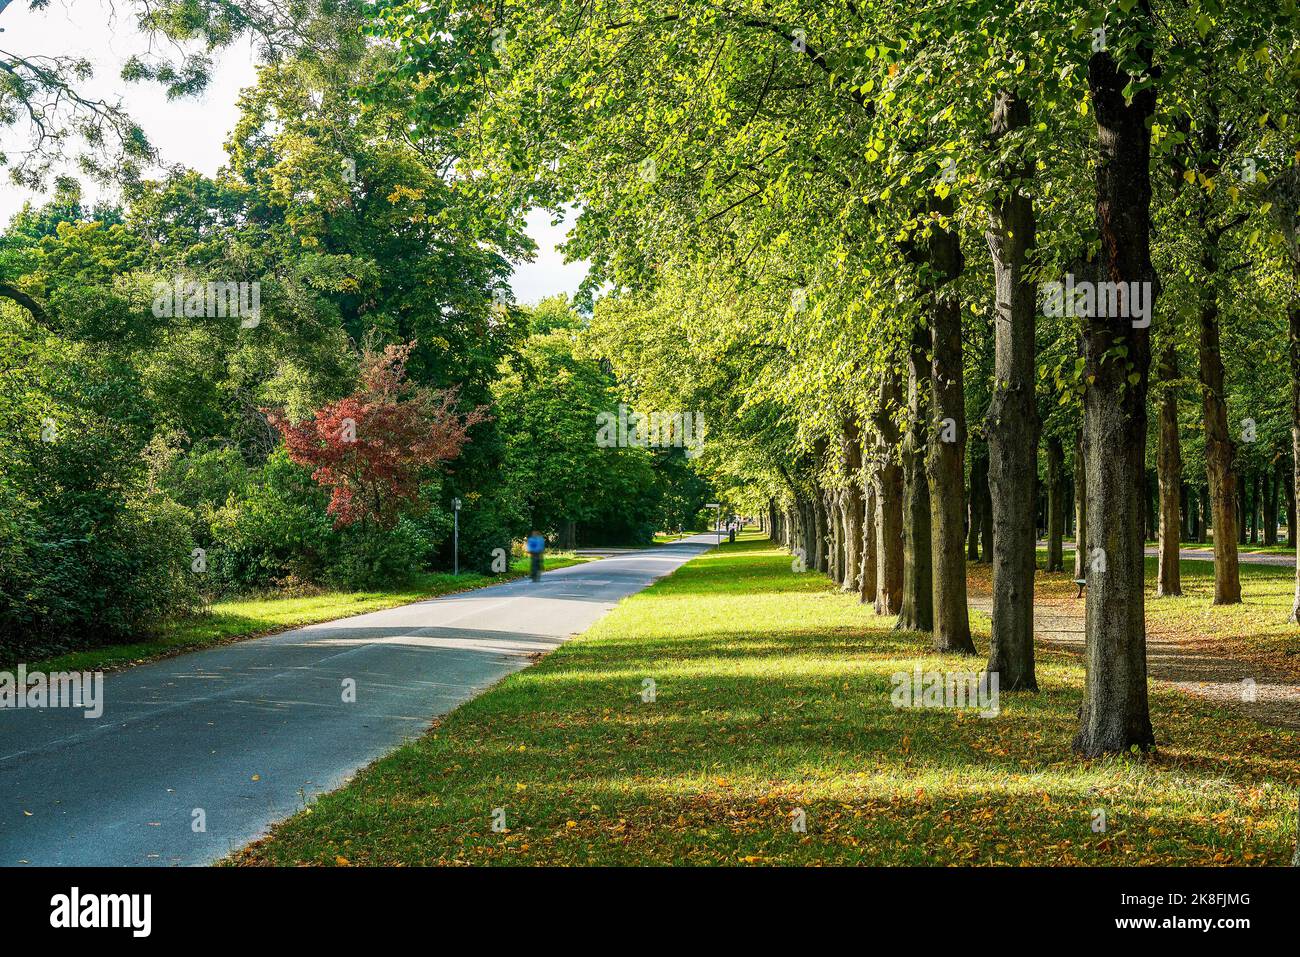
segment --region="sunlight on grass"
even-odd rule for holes
[[[397,750],[236,858],[236,863],[477,864],[1190,864],[1285,864],[1291,857],[1297,784],[1297,735],[1263,727],[1172,692],[1155,692],[1151,703],[1161,750],[1151,758],[1080,761],[1069,751],[1084,677],[1077,660],[1061,652],[1041,656],[1041,694],[1003,695],[998,718],[942,709],[896,709],[890,704],[891,674],[914,667],[962,672],[984,660],[935,655],[920,636],[899,632],[817,574],[793,574],[788,557],[751,538],[709,553],[621,605],[587,634],[448,715],[428,735]],[[1108,828],[1096,834],[1090,826],[1094,809],[1105,810]],[[507,832],[492,832],[492,809],[504,808]],[[807,833],[791,830],[794,809],[806,811]],[[645,678],[655,681],[654,702],[641,700]],[[985,621],[976,642],[988,644]]]

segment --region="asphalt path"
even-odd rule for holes
[[[702,534],[675,543],[547,572],[537,584],[524,579],[193,653],[103,676],[103,714],[96,719],[68,708],[0,709],[0,865],[203,865],[219,859],[265,833],[269,826],[302,808],[314,795],[340,787],[357,770],[428,728],[430,722],[589,627],[618,603],[705,551],[718,539]]]

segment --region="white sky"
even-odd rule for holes
[[[82,90],[110,100],[120,98],[168,164],[178,163],[212,176],[225,160],[223,145],[237,118],[235,101],[239,90],[256,82],[252,46],[246,42],[221,53],[208,89],[200,98],[169,102],[156,84],[125,84],[119,77],[121,65],[131,54],[147,52],[150,41],[136,30],[129,5],[120,1],[115,15],[108,0],[54,0],[46,11],[29,11],[26,0],[14,0],[0,15],[0,48],[19,55],[76,55],[91,60],[95,76],[81,85]],[[567,225],[552,228],[548,214],[535,210],[527,219],[527,233],[539,245],[535,262],[517,264],[511,282],[517,302],[528,303],[562,292],[572,295],[587,273],[586,263],[566,263],[554,246],[563,240]],[[6,223],[26,200],[42,198],[13,185],[0,173],[0,223]],[[5,130],[0,140],[10,151],[19,141],[21,125]],[[91,185],[85,184],[88,199],[96,195]]]

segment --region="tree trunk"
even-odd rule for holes
[[[1183,489],[1176,386],[1178,375],[1177,354],[1171,342],[1164,350],[1158,369],[1158,377],[1163,387],[1160,399],[1157,463],[1159,494],[1159,530],[1157,596],[1181,596],[1180,563],[1180,495]]]
[[[952,216],[953,204],[949,198],[935,201],[932,211],[942,218],[930,226],[929,253],[933,283],[930,388],[930,418],[932,434],[927,444],[926,472],[931,509],[932,599],[935,650],[949,653],[976,654],[969,627],[963,530],[966,429],[960,303],[954,284],[964,267],[957,230],[940,225],[943,219]]]
[[[559,550],[573,550],[576,546],[576,521],[567,519],[561,522],[560,531],[557,543]]]
[[[903,442],[904,508],[904,566],[902,606],[897,624],[898,628],[927,632],[933,630],[933,576],[931,546],[931,509],[926,468],[927,417],[930,370],[925,351],[930,332],[920,326],[914,333],[909,352],[908,399],[908,430]]]
[[[1063,557],[1064,502],[1062,472],[1064,457],[1063,448],[1058,437],[1050,436],[1047,441],[1047,494],[1048,500],[1047,513],[1047,572],[1062,572],[1064,567]]]
[[[1191,541],[1193,537],[1193,528],[1190,507],[1190,489],[1186,482],[1180,484],[1179,496],[1180,540]]]
[[[1249,544],[1249,515],[1248,511],[1249,499],[1249,486],[1242,474],[1237,476],[1238,491],[1236,504],[1238,521],[1238,545]]]
[[[969,524],[967,530],[967,561],[979,561],[979,547],[984,523],[990,519],[983,512],[983,492],[981,485],[987,482],[987,469],[984,456],[980,454],[972,457],[970,465],[969,496],[968,506]]]
[[[1282,463],[1279,459],[1275,464],[1270,476],[1269,493],[1266,499],[1266,509],[1264,527],[1264,544],[1270,546],[1276,546],[1278,542],[1278,525],[1279,493],[1282,475]]]
[[[903,518],[903,471],[898,459],[900,435],[894,416],[901,402],[901,386],[897,371],[889,368],[882,377],[876,423],[878,446],[876,478],[877,585],[875,599],[875,612],[879,615],[898,615],[902,607],[904,573]]]
[[[1262,532],[1265,509],[1264,505],[1267,492],[1267,474],[1261,469],[1257,469],[1254,476],[1253,489],[1251,540],[1255,544],[1262,544],[1263,537]]]
[[[866,480],[863,489],[863,510],[860,585],[860,599],[862,603],[874,603],[876,597],[877,581],[877,569],[876,494],[874,481]]]
[[[1288,530],[1289,540],[1296,545],[1296,581],[1290,622],[1300,624],[1300,535],[1295,532],[1295,503],[1297,491],[1300,487],[1300,301],[1296,298],[1300,283],[1300,257],[1293,251],[1293,278],[1292,299],[1288,307],[1288,351],[1290,367],[1290,389],[1292,432],[1293,470],[1290,484],[1291,498],[1291,510]],[[1300,840],[1297,844],[1297,861],[1293,862],[1300,866]]]
[[[827,546],[829,531],[823,496],[819,488],[814,487],[810,500],[809,506],[812,513],[812,530],[814,539],[812,543],[813,566],[818,572],[826,573],[829,569],[829,550]]]
[[[1146,409],[1150,352],[1149,329],[1122,318],[1095,316],[1084,319],[1085,364],[1084,427],[1086,434],[1089,542],[1101,549],[1102,562],[1091,558],[1085,620],[1087,677],[1074,749],[1086,757],[1154,746],[1148,703],[1144,610],[1144,560],[1142,482],[1145,473]],[[1132,78],[1120,68],[1107,50],[1093,53],[1088,63],[1088,80],[1097,123],[1096,218],[1100,243],[1099,278],[1114,283],[1147,283],[1147,303],[1154,313],[1156,279],[1150,258],[1150,128],[1156,97],[1154,86],[1127,91]],[[1141,0],[1129,18],[1136,33],[1147,38],[1154,29],[1148,0]],[[1152,54],[1149,40],[1141,40],[1134,54],[1149,67]],[[1127,349],[1122,359],[1113,351],[1117,346]]]
[[[980,509],[981,515],[981,548],[980,563],[992,565],[994,552],[994,531],[993,510],[989,474],[990,462],[987,454],[980,459],[981,475],[980,489],[981,493]]]
[[[861,433],[856,422],[849,418],[843,425],[844,453],[848,483],[847,487],[842,493],[844,509],[845,572],[843,586],[844,591],[860,592],[860,581],[862,558],[864,501],[862,491],[862,456]]]
[[[1087,502],[1086,463],[1084,433],[1082,429],[1076,435],[1074,478],[1075,484],[1075,545],[1074,578],[1078,580],[1087,580]]]
[[[1295,486],[1291,477],[1294,472],[1294,460],[1290,468],[1285,470],[1285,475],[1281,483],[1285,495],[1287,514],[1287,533],[1286,546],[1291,547],[1297,546],[1297,537],[1295,528],[1296,522],[1296,505]]]
[[[1005,168],[1006,196],[994,202],[986,236],[994,266],[996,296],[994,389],[986,419],[986,431],[989,437],[989,471],[993,540],[993,609],[988,672],[998,674],[1001,690],[1037,690],[1033,641],[1033,610],[1036,546],[1034,522],[1036,462],[1039,425],[1035,400],[1035,337],[1037,298],[1035,281],[1028,268],[1028,255],[1035,243],[1035,218],[1031,199],[1017,185],[1032,175],[1033,163],[1019,157]],[[1029,107],[1012,92],[1000,92],[994,106],[992,134],[997,139],[1029,124]]]
[[[833,583],[840,584],[843,578],[842,557],[842,532],[841,509],[838,491],[823,492],[822,499],[827,522],[828,551],[827,556],[827,573]]]
[[[1202,212],[1200,225],[1203,241],[1201,264],[1207,276],[1200,286],[1198,358],[1203,405],[1206,468],[1212,515],[1215,578],[1213,604],[1237,604],[1242,600],[1238,562],[1237,477],[1232,468],[1234,449],[1229,433],[1224,388],[1224,369],[1220,353],[1219,308],[1216,285],[1218,262],[1217,238],[1206,221],[1206,214]]]

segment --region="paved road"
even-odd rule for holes
[[[0,710],[0,864],[166,865],[210,863],[254,839],[319,793],[337,788],[355,771],[426,728],[431,718],[443,714],[592,625],[617,603],[705,551],[717,539],[703,534],[680,542],[545,573],[540,583],[517,581],[208,650],[104,676],[103,716],[93,720],[74,709]],[[355,680],[355,703],[343,702],[345,680]],[[197,830],[196,809],[202,810],[207,830]]]

